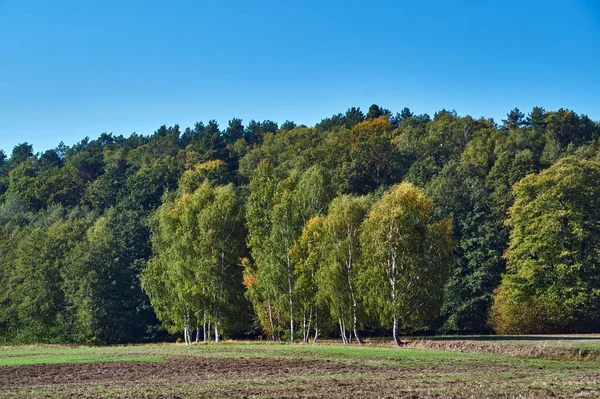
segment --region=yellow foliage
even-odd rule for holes
[[[352,129],[353,131],[370,133],[371,134],[380,134],[385,133],[391,131],[393,127],[387,116],[380,116],[379,118],[371,119],[366,120],[358,123]]]
[[[218,160],[212,160],[194,165],[194,169],[197,171],[214,171],[226,166],[226,162],[216,159]]]
[[[501,286],[495,293],[492,305],[490,309],[489,320],[490,325],[497,334],[509,335],[514,334],[528,334],[551,333],[561,324],[560,318],[565,323],[568,317],[564,317],[564,311],[553,306],[552,301],[545,300],[542,296],[538,297],[522,296],[516,297],[510,294],[508,290]]]
[[[190,193],[196,190],[207,179],[212,182],[220,183],[220,179],[224,174],[226,172],[227,166],[225,162],[221,160],[211,160],[209,161],[195,164],[192,169],[189,169],[184,172],[180,180],[180,186],[184,192]]]

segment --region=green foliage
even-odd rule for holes
[[[14,147],[10,158],[10,162],[16,165],[23,162],[33,156],[33,146],[27,143],[22,143]]]
[[[14,319],[10,321],[15,340],[19,342],[54,342],[67,339],[64,329],[67,327],[68,320],[66,309],[63,272],[68,265],[68,256],[71,246],[77,242],[80,235],[85,233],[87,223],[76,221],[77,214],[67,215],[62,207],[55,207],[42,214],[24,229],[13,233],[12,238],[18,244],[7,255],[15,260],[14,269],[10,271],[10,278],[6,286],[9,294],[8,298]]]
[[[296,332],[295,328],[297,313],[295,293],[296,279],[295,266],[292,254],[293,250],[305,224],[315,216],[325,211],[331,195],[327,177],[323,169],[317,166],[311,167],[299,176],[294,170],[290,176],[277,181],[272,165],[266,161],[261,161],[251,181],[246,216],[249,234],[249,244],[254,260],[254,270],[248,269],[247,276],[255,281],[248,297],[253,302],[256,312],[264,317],[268,312],[268,323],[263,322],[263,326],[273,337],[283,331],[283,318],[289,320],[289,337],[293,342]],[[277,326],[274,320],[280,320]]]
[[[163,324],[172,332],[185,331],[188,335],[192,327],[192,317],[198,319],[211,318],[217,335],[222,326],[230,327],[235,324],[236,312],[241,294],[241,270],[239,266],[239,260],[244,251],[243,245],[244,233],[241,208],[233,185],[213,186],[207,180],[193,192],[183,191],[173,203],[165,202],[159,209],[155,217],[153,233],[153,255],[142,275],[142,285],[149,296],[152,304]]]
[[[153,321],[153,315],[149,311],[147,301],[141,290],[137,277],[149,255],[148,232],[140,220],[140,215],[136,212],[110,209],[105,215],[97,219],[87,231],[85,239],[76,245],[70,255],[70,264],[63,270],[65,298],[68,312],[73,319],[72,332],[74,341],[98,344],[139,341],[146,338],[146,326]]]
[[[291,249],[291,258],[294,265],[295,282],[294,287],[294,294],[299,306],[299,312],[302,316],[302,327],[303,339],[306,343],[313,328],[316,340],[318,333],[328,329],[329,304],[320,294],[321,285],[318,280],[318,275],[324,263],[323,240],[325,236],[323,229],[323,216],[315,216],[305,224],[302,234]],[[272,331],[268,331],[269,325],[265,323],[268,332],[272,335]]]
[[[400,325],[406,329],[419,329],[427,326],[428,322],[436,316],[442,301],[442,287],[446,282],[450,269],[454,244],[452,237],[452,222],[447,220],[431,223],[431,204],[424,196],[421,190],[409,183],[403,183],[391,188],[371,209],[365,222],[361,238],[363,253],[366,262],[367,286],[370,290],[367,299],[370,310],[379,317],[383,324],[394,328],[394,337],[399,345],[398,330]]]
[[[517,108],[512,109],[507,115],[507,119],[503,121],[504,127],[509,130],[513,130],[517,129],[526,123],[524,117],[526,116]]]
[[[7,329],[5,337],[18,342],[80,342],[91,343],[132,342],[144,340],[147,326],[152,322],[152,314],[149,310],[136,278],[141,269],[141,262],[147,254],[147,236],[144,240],[144,226],[139,224],[139,217],[125,212],[110,212],[104,217],[95,220],[79,208],[67,213],[62,207],[53,207],[38,216],[33,222],[22,229],[15,229],[11,235],[17,245],[2,257],[14,258],[15,266],[12,270],[4,269],[9,278],[7,283],[8,293],[4,300],[4,316],[12,319],[5,321]]]
[[[599,323],[598,305],[600,298],[599,264],[597,253],[600,243],[600,218],[600,163],[565,158],[541,173],[529,176],[514,186],[515,200],[506,223],[510,229],[510,243],[505,255],[509,266],[496,297],[492,314],[492,323],[498,332],[519,332],[523,333],[546,332],[594,331]]]
[[[174,333],[184,331],[188,341],[196,322],[225,329],[230,336],[255,337],[261,329],[272,340],[338,334],[350,339],[350,330],[385,334],[395,309],[410,305],[387,300],[390,292],[376,272],[384,248],[404,248],[408,258],[417,259],[435,230],[444,237],[450,229],[455,243],[451,270],[440,260],[441,273],[424,277],[432,286],[428,292],[429,308],[409,313],[398,328],[470,333],[489,331],[486,319],[507,262],[518,255],[512,241],[506,259],[501,256],[509,244],[507,213],[533,174],[557,167],[563,158],[600,161],[600,124],[569,110],[548,111],[536,106],[528,115],[514,108],[500,127],[490,119],[476,119],[447,110],[416,116],[408,107],[395,114],[374,104],[365,113],[355,106],[309,127],[291,122],[251,121],[246,125],[234,117],[223,129],[213,120],[186,128],[162,126],[151,135],[116,136],[107,133],[35,154],[28,142],[16,146],[9,157],[0,150],[0,287],[0,342],[66,342],[99,343],[135,342],[167,337],[165,328]],[[590,238],[594,228],[581,216],[582,223],[569,224],[559,239],[548,236],[547,252],[557,254],[534,260],[551,266],[556,285],[548,289],[545,279],[533,279],[535,295],[513,297],[519,274],[512,264],[496,297],[493,313],[498,324],[517,330],[531,324],[550,332],[596,329],[598,316],[591,309],[595,296],[594,274],[596,242]],[[398,209],[412,209],[403,202],[390,200],[389,188],[408,181],[420,187],[432,201],[419,200],[424,225],[404,223],[402,240],[367,244]],[[592,205],[597,193],[579,180],[588,169],[582,167],[573,173],[573,185],[584,188],[580,196]],[[548,190],[545,223],[551,221],[551,198],[565,200],[562,192]],[[382,217],[379,221],[362,222],[366,208]],[[446,260],[447,253],[429,252],[420,261],[425,266],[435,255]],[[406,262],[406,270],[419,270],[416,260]],[[383,198],[372,210],[368,204]]]
[[[504,246],[505,233],[502,224],[495,218],[491,210],[491,199],[485,188],[485,184],[479,176],[475,175],[473,165],[450,163],[443,170],[430,184],[427,191],[435,205],[434,214],[436,219],[450,216],[455,220],[454,234],[457,244],[454,253],[454,265],[445,289],[444,304],[442,308],[443,322],[442,330],[446,332],[477,332],[486,331],[487,315],[493,290],[498,286],[501,274],[504,270],[504,263],[501,257]]]
[[[362,270],[362,254],[359,240],[362,223],[370,207],[370,199],[366,197],[356,197],[345,195],[336,198],[332,201],[322,226],[323,236],[320,243],[320,255],[322,259],[322,266],[317,273],[318,296],[321,301],[327,303],[332,319],[338,321],[341,326],[343,335],[346,325],[354,332],[355,338],[359,341],[358,329],[362,327],[362,318],[364,311],[362,304],[364,295],[367,290],[360,280]]]

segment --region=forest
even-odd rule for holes
[[[502,121],[461,115],[444,109],[432,116],[414,114],[407,108],[395,113],[373,104],[366,113],[356,107],[323,119],[314,126],[232,119],[223,127],[213,120],[187,128],[162,126],[151,135],[118,136],[106,133],[36,154],[29,143],[18,144],[9,154],[0,151],[0,344],[51,343],[109,344],[183,339],[186,343],[224,338],[314,342],[321,337],[333,337],[347,343],[361,343],[365,337],[392,337],[400,346],[402,334],[502,334],[600,332],[600,123],[568,109],[549,111],[537,106],[526,114],[515,108]]]

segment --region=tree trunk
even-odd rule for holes
[[[271,330],[271,334],[273,342],[275,342],[275,330],[274,325],[272,312],[272,308],[270,300],[268,301],[269,317]]]
[[[185,315],[184,316],[184,338],[186,345],[190,345],[192,340],[191,335],[191,330],[190,321],[189,310],[187,310]]]
[[[208,318],[208,323],[207,334],[207,338],[209,342],[211,339],[211,320],[212,319]]]
[[[203,323],[203,340],[206,344],[207,340],[207,323],[206,310],[204,310]]]
[[[345,326],[343,321],[342,318],[339,318],[339,323],[341,336],[342,338],[343,344],[347,344],[348,343],[347,340]]]
[[[353,307],[352,306],[353,320],[353,328],[354,336],[359,344],[362,345],[364,344],[363,340],[360,338],[360,334],[358,332],[358,326],[357,307],[357,303],[352,285],[350,282],[350,278],[348,279],[350,290],[351,296]]]
[[[188,340],[187,335],[188,331],[187,330],[187,321],[185,313],[184,314],[184,321],[183,319],[184,325],[184,341],[186,345],[188,344]]]
[[[200,339],[199,317],[198,319],[197,317],[196,322],[196,339],[195,343],[198,344]]]
[[[309,317],[307,329],[305,339],[305,343],[308,343],[310,336],[310,331],[312,324],[312,308],[311,308],[309,313]]]
[[[353,330],[354,334],[354,336],[358,344],[363,345],[364,343],[364,342],[360,336],[356,327],[356,325]]]
[[[348,245],[348,259],[346,263],[347,282],[352,302],[353,329],[355,339],[360,345],[364,344],[358,332],[358,328],[357,307],[358,307],[353,285],[352,282],[353,260],[352,245]],[[352,244],[352,230],[350,227],[348,230],[348,242]]]
[[[398,324],[398,320],[396,316],[394,316],[393,323],[393,337],[395,342],[398,347],[400,347],[404,346],[404,343],[400,340]]]
[[[313,344],[316,344],[318,337],[318,313],[316,309],[315,312],[315,319],[314,323],[315,327],[314,328],[314,335]]]
[[[306,312],[304,309],[303,316],[303,323],[302,330],[303,342],[307,343],[307,339],[306,322]]]
[[[289,296],[290,318],[290,337],[291,343],[294,343],[295,332],[294,328],[293,305],[293,292],[291,272],[290,265],[291,261],[288,254],[287,260],[288,266],[288,292]]]
[[[405,344],[400,340],[398,328],[398,321],[396,299],[396,252],[392,249],[388,255],[390,259],[391,265],[390,285],[391,287],[392,310],[393,316],[393,338],[397,346],[401,347]]]

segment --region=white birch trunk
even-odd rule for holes
[[[207,323],[206,310],[204,310],[203,321],[203,340],[206,344],[207,340]]]
[[[391,288],[392,309],[393,325],[393,339],[397,346],[403,346],[399,336],[398,316],[397,305],[395,300],[396,298],[396,267],[397,269],[396,260],[396,250],[392,248],[389,252],[389,261],[391,264],[390,284]]]
[[[217,317],[217,320],[215,320],[215,342],[221,342],[221,337],[219,332],[219,328],[221,323],[221,318],[220,313]]]
[[[393,323],[393,337],[395,342],[397,346],[401,347],[405,345],[404,344],[401,340],[399,334],[398,318],[394,316]]]
[[[291,261],[289,255],[287,256],[288,272],[288,290],[289,298],[290,320],[290,337],[291,343],[294,343],[295,333],[294,326],[293,307],[293,292],[292,281],[291,272],[292,274],[291,267]]]
[[[345,324],[342,315],[342,317],[339,318],[340,331],[343,343],[344,344],[348,344],[348,340],[347,340]]]
[[[270,300],[268,301],[269,317],[271,330],[271,334],[273,342],[275,342],[275,332],[273,319],[272,308]]]
[[[302,330],[303,342],[306,343],[307,341],[306,321],[306,310],[304,310],[303,315],[303,323]]]
[[[318,313],[315,309],[315,322],[314,333],[313,344],[315,344],[317,343],[318,335]]]
[[[189,310],[187,310],[185,315],[184,316],[184,338],[186,345],[190,345],[191,343],[191,334],[190,321]]]
[[[207,334],[207,338],[209,342],[211,339],[211,320],[212,319],[208,318],[208,323]]]
[[[353,288],[350,275],[351,272],[349,270],[348,275],[348,280],[350,295],[351,293],[352,306],[353,326],[353,330],[354,336],[357,342],[362,345],[364,343],[360,337],[359,333],[358,332],[358,326],[357,307],[358,307]]]
[[[187,338],[187,327],[186,316],[184,313],[184,318],[183,322],[184,326],[184,341],[187,346],[188,341]]]
[[[198,344],[200,339],[200,331],[199,318],[197,318],[196,321],[196,339],[195,343]]]
[[[309,317],[307,329],[305,339],[305,343],[308,343],[310,336],[310,332],[312,324],[312,312],[313,314],[312,307],[309,312]]]

